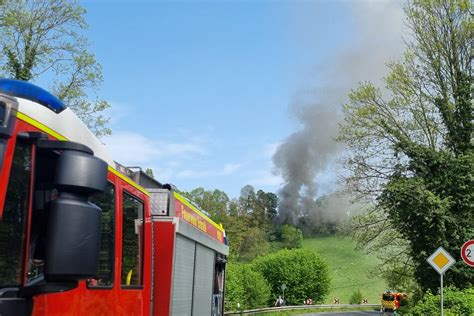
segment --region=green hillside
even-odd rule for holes
[[[361,291],[364,298],[368,298],[368,302],[372,304],[380,302],[380,295],[387,286],[385,281],[380,276],[373,273],[373,269],[377,264],[378,260],[374,256],[365,254],[361,251],[355,249],[355,244],[350,238],[332,237],[320,237],[304,240],[303,247],[312,249],[318,252],[325,259],[329,266],[331,279],[331,289],[326,303],[332,303],[333,298],[338,298],[341,304],[348,304],[351,294],[359,289]]]

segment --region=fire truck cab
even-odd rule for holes
[[[160,183],[140,170],[127,168],[115,162],[108,154],[105,147],[79,119],[58,99],[46,91],[29,83],[7,79],[0,79],[0,315],[222,315],[226,259],[228,248],[224,229],[169,185]]]

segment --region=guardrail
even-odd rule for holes
[[[223,314],[226,315],[241,315],[245,314],[250,315],[260,313],[283,311],[303,309],[353,309],[368,308],[372,308],[376,309],[380,308],[380,304],[325,304],[321,305],[300,305],[292,306],[272,307],[262,308],[249,310],[237,311],[230,311]]]

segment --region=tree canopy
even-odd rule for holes
[[[0,57],[0,67],[3,76],[26,81],[36,81],[45,80],[49,85],[49,89],[77,114],[98,137],[112,133],[107,127],[108,119],[102,112],[111,105],[96,96],[97,90],[103,79],[101,66],[97,62],[94,55],[88,50],[89,44],[85,37],[80,34],[88,27],[84,18],[85,10],[75,0],[5,0],[0,2],[0,45],[2,53]]]
[[[472,37],[471,2],[464,0],[413,0],[405,8],[407,25],[412,33],[406,40],[407,50],[402,61],[389,63],[389,73],[385,80],[386,86],[382,89],[369,82],[363,83],[349,94],[349,103],[344,106],[345,119],[342,125],[339,140],[344,141],[350,150],[345,164],[350,173],[347,179],[348,187],[361,196],[371,196],[376,203],[372,222],[380,232],[386,229],[394,229],[401,238],[407,241],[404,246],[407,263],[411,263],[417,281],[423,289],[436,289],[438,283],[435,272],[426,266],[426,259],[437,247],[442,246],[459,260],[459,250],[463,242],[474,236],[474,167],[473,124],[471,54]],[[446,276],[449,282],[460,287],[474,286],[474,271],[466,266],[456,265]]]
[[[276,194],[259,190],[256,193],[254,187],[250,185],[245,185],[241,190],[240,197],[231,200],[225,192],[217,189],[209,190],[199,187],[189,192],[180,192],[186,197],[192,201],[199,207],[207,212],[213,221],[218,223],[222,223],[226,231],[230,245],[230,256],[233,260],[246,262],[251,260],[258,256],[268,254],[271,250],[270,239],[273,226],[272,220],[277,214],[277,210],[278,198]]]

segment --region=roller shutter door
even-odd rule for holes
[[[193,306],[193,315],[198,316],[211,315],[211,308],[213,289],[213,282],[214,264],[215,260],[214,255],[214,251],[197,243],[196,248],[195,266],[194,281]]]
[[[173,282],[172,295],[172,311],[171,315],[176,316],[187,316],[191,315],[192,308],[193,288],[194,267],[195,251],[195,242],[189,239],[176,234]]]

